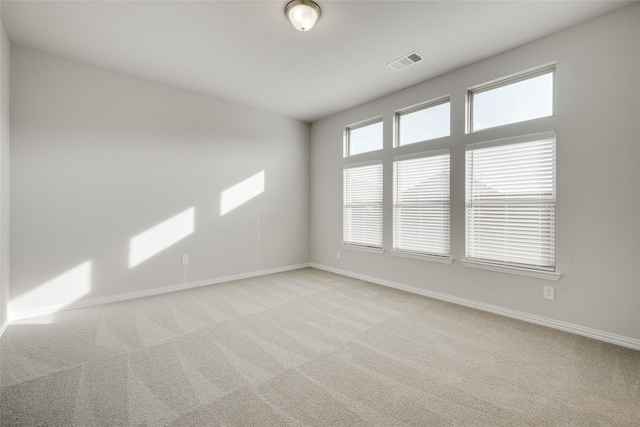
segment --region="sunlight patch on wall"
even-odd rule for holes
[[[53,307],[60,309],[73,303],[89,293],[92,285],[92,261],[87,261],[42,284],[22,295],[10,301],[9,306],[10,315],[18,311],[22,311],[36,309],[44,307]]]
[[[195,208],[192,207],[155,226],[132,238],[129,245],[129,267],[133,268],[194,232],[194,214]]]
[[[222,216],[264,192],[264,171],[262,171],[257,174],[225,190],[221,193],[220,214]]]

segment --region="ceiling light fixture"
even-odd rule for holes
[[[321,15],[321,9],[314,1],[308,0],[292,0],[285,6],[285,14],[297,30],[304,32],[312,28]]]

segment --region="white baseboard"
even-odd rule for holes
[[[59,305],[43,307],[14,313],[10,313],[9,321],[0,327],[0,338],[6,329],[10,321],[30,318],[55,313],[60,311],[92,306],[178,291],[187,289],[276,273],[310,267],[331,272],[424,296],[465,306],[564,331],[637,350],[640,350],[640,340],[552,319],[478,302],[441,293],[430,291],[399,283],[359,274],[314,263],[305,263],[272,269],[215,278],[127,293],[75,302],[67,305]]]
[[[330,267],[313,263],[308,266],[315,268],[358,279],[424,296],[497,314],[516,319],[564,331],[637,350],[640,350],[640,340],[610,333],[586,327],[552,319],[474,301],[445,294],[426,290],[394,282],[376,278]]]
[[[2,332],[9,322],[51,314],[65,310],[87,307],[138,298],[157,295],[198,287],[265,275],[304,268],[311,266],[306,263],[277,268],[221,277],[190,282],[145,290],[126,293],[109,296],[78,301],[70,304],[48,306],[35,309],[9,313],[9,321],[3,327]]]

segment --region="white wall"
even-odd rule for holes
[[[0,134],[0,332],[7,322],[9,294],[10,250],[9,244],[10,230],[9,224],[10,202],[9,170],[10,162],[10,64],[10,43],[3,25],[0,20]]]
[[[502,308],[638,340],[640,336],[640,138],[640,7],[637,3],[607,15],[312,124],[311,173],[311,262],[325,267]],[[460,261],[464,256],[464,146],[469,143],[547,130],[557,130],[557,266],[563,277],[557,282],[465,268]],[[397,154],[445,147],[451,148],[452,244],[453,265],[447,265],[394,257],[389,252],[379,255],[342,249],[341,259],[336,258],[342,239],[342,166],[348,161],[383,158],[385,181],[384,241],[386,250],[391,248],[391,177],[392,157]],[[557,62],[557,113],[555,117],[483,131],[472,135],[464,134],[466,88],[551,62]],[[443,96],[452,95],[452,135],[448,138],[392,150],[392,123],[394,112],[404,107]],[[343,129],[346,125],[380,115],[384,117],[385,145],[384,150],[342,160]],[[542,285],[556,286],[556,301],[542,299]]]
[[[297,121],[24,48],[14,47],[11,52],[11,131],[12,135],[11,204],[11,315],[29,311],[168,286],[286,267],[308,262],[309,172],[309,125]],[[195,231],[144,262],[132,266],[129,259],[132,238],[172,218],[170,231],[187,233],[192,225]],[[221,192],[263,171],[264,192],[221,217]],[[190,255],[189,266],[180,265],[180,254]],[[193,208],[194,220],[179,215]]]

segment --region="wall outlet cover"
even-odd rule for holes
[[[555,298],[555,290],[553,286],[544,286],[543,289],[543,298],[550,300],[554,300]]]

